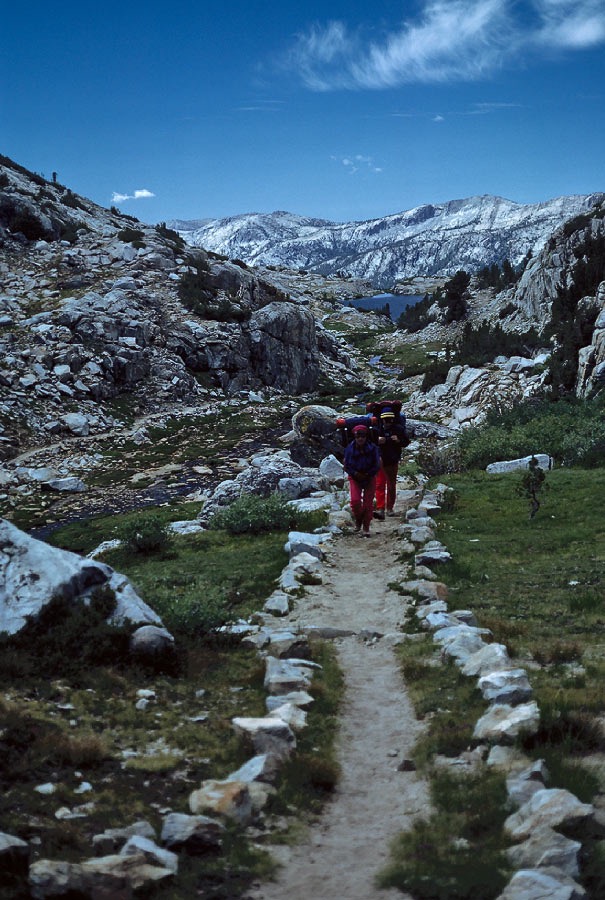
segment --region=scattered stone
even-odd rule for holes
[[[29,883],[32,897],[36,900],[60,896],[110,897],[116,900],[130,900],[133,891],[147,890],[157,884],[173,877],[174,873],[169,869],[149,864],[143,853],[130,856],[112,855],[74,863],[44,859],[34,862],[29,868]]]
[[[209,812],[234,821],[244,826],[250,821],[252,814],[252,805],[248,785],[242,782],[210,780],[202,781],[201,787],[190,794],[189,799],[189,805],[191,812],[195,815],[203,814]]]
[[[461,668],[463,674],[469,676],[478,676],[509,668],[511,664],[507,649],[503,644],[492,643],[483,646],[475,653],[468,657]]]
[[[513,460],[496,462],[489,464],[486,468],[486,472],[492,474],[496,474],[526,470],[529,468],[529,463],[534,456],[530,455],[525,457]],[[544,470],[548,470],[552,468],[553,463],[552,459],[549,455],[539,453],[534,455],[538,461],[538,466]]]
[[[270,711],[269,715],[277,718],[289,725],[294,732],[301,730],[306,726],[306,713],[294,704],[286,702],[280,706]]]
[[[274,754],[268,753],[255,756],[242,766],[235,772],[228,776],[227,781],[237,781],[249,784],[258,781],[273,784],[276,782],[282,763],[282,759]]]
[[[67,493],[79,493],[86,492],[88,489],[87,485],[80,479],[74,476],[67,476],[69,477],[51,479],[43,483],[43,487],[50,490]]]
[[[294,691],[284,695],[271,695],[266,698],[266,706],[269,713],[286,703],[290,703],[302,708],[309,706],[314,702],[314,698],[305,691]]]
[[[289,609],[289,599],[287,594],[283,591],[275,590],[265,602],[263,606],[263,610],[271,615],[280,616],[288,615]]]
[[[432,581],[423,579],[417,579],[415,580],[402,582],[400,586],[402,590],[413,595],[417,595],[424,600],[433,601],[446,601],[448,598],[448,590],[446,585],[441,582]]]
[[[493,745],[490,750],[487,757],[486,764],[490,767],[509,773],[518,773],[527,768],[531,761],[518,748],[511,746]]]
[[[594,807],[590,804],[581,803],[575,796],[565,789],[550,789],[544,788],[533,795],[530,800],[516,812],[507,818],[504,824],[504,830],[514,841],[527,840],[535,830],[542,825],[546,825],[552,828],[561,828],[568,832],[577,828],[594,817]]]
[[[153,826],[148,822],[144,820],[140,820],[131,825],[120,828],[108,829],[104,832],[98,835],[94,835],[92,839],[92,844],[95,851],[98,855],[109,855],[118,851],[130,837],[137,835],[154,841],[156,836]]]
[[[473,738],[495,742],[512,742],[522,731],[528,734],[533,734],[538,730],[540,714],[537,705],[534,701],[513,707],[506,704],[494,704],[485,715],[477,721],[473,734]]]
[[[507,791],[510,802],[517,807],[521,807],[530,800],[533,795],[544,788],[548,780],[548,772],[544,763],[541,759],[521,771],[517,771],[507,777]]]
[[[496,900],[584,900],[586,893],[582,886],[556,868],[550,867],[539,869],[523,869],[515,873],[506,888]]]
[[[142,855],[148,863],[165,868],[175,874],[178,872],[178,858],[177,854],[165,849],[160,848],[150,838],[140,835],[134,835],[129,838],[120,851],[120,855],[125,856],[129,856]]]
[[[500,704],[516,705],[528,701],[533,693],[524,669],[503,669],[480,677],[478,683],[479,689],[486,700]]]
[[[131,636],[129,645],[132,656],[143,662],[155,664],[171,662],[175,659],[175,644],[173,636],[165,629],[154,625],[144,625],[135,630]]]
[[[506,855],[511,865],[516,869],[554,867],[560,870],[570,877],[575,878],[579,875],[579,866],[578,859],[581,848],[581,843],[565,837],[548,826],[539,826],[531,834],[526,841],[508,849]]]
[[[296,747],[296,739],[290,726],[287,722],[276,716],[275,711],[266,717],[261,718],[247,717],[236,717],[232,720],[232,724],[237,734],[244,736],[251,742],[257,754],[273,753],[279,757],[289,756]],[[289,705],[292,710],[297,710],[295,706]]]
[[[226,827],[220,822],[202,815],[191,815],[179,813],[170,813],[163,818],[161,834],[161,842],[167,847],[175,851],[183,851],[193,856],[201,855],[211,852],[216,852],[221,848],[222,838]]]
[[[317,534],[313,534],[298,532],[290,532],[284,548],[286,553],[292,558],[302,553],[306,553],[316,557],[317,559],[322,560],[325,556],[322,546],[332,539],[331,534],[327,533]]]
[[[304,690],[310,686],[311,680],[309,674],[290,660],[281,660],[275,657],[267,657],[265,661],[266,665],[266,670],[264,684],[266,690],[271,694],[281,695],[291,691]]]

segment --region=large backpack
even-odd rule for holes
[[[370,440],[374,440],[373,426],[377,425],[377,418],[371,413],[367,413],[363,415],[357,415],[345,417],[340,417],[336,419],[336,427],[340,434],[343,447],[347,446],[353,438],[353,428],[358,425],[363,425],[367,427],[369,431],[368,436]]]
[[[395,416],[395,423],[404,427],[404,434],[402,440],[402,444],[405,448],[410,443],[410,439],[406,425],[406,417],[402,410],[402,400],[390,400],[386,399],[384,400],[367,402],[366,407],[367,413],[373,416],[378,423],[380,421],[381,413],[386,409],[392,410]]]

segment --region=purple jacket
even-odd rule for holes
[[[376,475],[380,467],[381,462],[379,448],[374,444],[367,441],[362,448],[358,448],[354,440],[348,444],[345,450],[344,457],[344,467],[347,474],[352,476],[357,472],[363,472],[368,479]]]

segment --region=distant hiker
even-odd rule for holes
[[[382,464],[376,479],[376,509],[373,516],[381,521],[385,519],[385,505],[387,516],[393,516],[396,497],[396,486],[399,462],[401,458],[403,448],[410,443],[405,424],[405,418],[401,414],[397,415],[395,410],[387,405],[381,409],[379,419],[375,430],[376,438],[380,453]]]
[[[346,448],[344,455],[344,467],[349,477],[350,493],[350,504],[355,522],[355,531],[359,533],[363,529],[363,536],[370,537],[370,525],[373,515],[373,507],[377,474],[380,468],[380,454],[377,446],[369,440],[370,433],[367,425],[356,425],[353,429],[353,438]]]

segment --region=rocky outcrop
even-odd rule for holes
[[[585,302],[594,307],[596,318],[591,343],[580,349],[577,381],[576,386],[576,393],[578,397],[588,397],[605,386],[605,281],[599,285],[595,298],[586,298]]]
[[[220,365],[217,370],[222,386],[227,390],[238,390],[243,387],[268,385],[292,394],[302,393],[315,389],[320,369],[319,351],[314,318],[310,312],[291,303],[280,303],[274,302],[253,313],[247,326],[242,328],[234,346],[224,345]],[[213,357],[218,362],[215,345]]]
[[[575,249],[587,238],[588,234],[595,236],[602,233],[604,225],[603,219],[592,218],[582,227],[575,229],[564,227],[557,229],[542,250],[530,260],[517,285],[513,288],[501,294],[500,298],[503,306],[510,305],[514,307],[513,320],[537,325],[539,329],[549,321],[552,302],[556,297],[558,286],[569,287],[572,267],[576,261]]]
[[[444,383],[436,385],[425,392],[420,390],[414,391],[405,407],[411,415],[435,418],[454,431],[472,424],[480,424],[484,419],[489,408],[499,404],[505,404],[537,395],[543,391],[545,376],[540,370],[543,361],[539,357],[535,360],[529,360],[527,366],[510,366],[510,361],[502,358],[492,365],[481,368],[459,365],[451,367]]]

